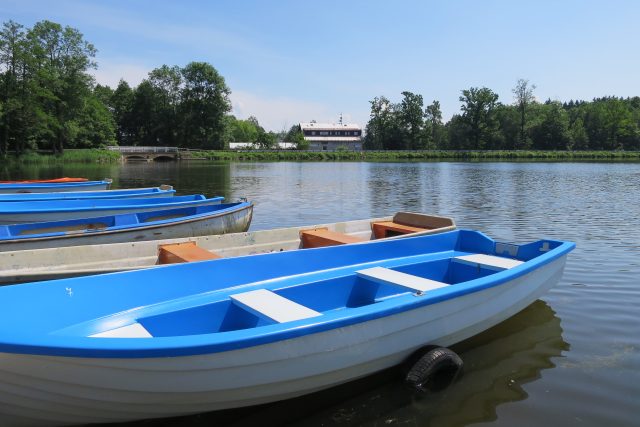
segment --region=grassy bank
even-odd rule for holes
[[[120,161],[120,154],[112,151],[97,149],[75,149],[73,150],[66,150],[63,154],[59,155],[45,154],[33,152],[28,152],[19,156],[13,156],[11,155],[7,157],[8,161],[27,164],[48,163],[114,163]]]
[[[640,160],[640,152],[620,151],[482,151],[457,151],[432,150],[428,151],[367,151],[359,152],[347,151],[325,152],[287,151],[248,151],[244,152],[226,151],[193,151],[188,154],[194,159],[223,160],[252,160],[256,161],[273,160],[309,161],[338,160],[392,161],[397,160],[499,160],[519,160],[556,160],[560,161],[575,160],[626,160],[631,161]]]
[[[418,151],[369,151],[355,152],[351,151],[321,152],[295,151],[282,150],[274,151],[259,151],[190,151],[182,154],[185,158],[196,160],[237,161],[384,161],[419,160],[537,160],[562,161],[600,160],[607,161],[640,161],[640,151],[519,151],[484,151],[478,150],[452,151],[440,150]],[[28,164],[47,163],[115,163],[120,161],[120,154],[113,151],[97,149],[80,149],[76,150],[67,150],[61,155],[40,154],[33,152],[27,153],[20,156],[9,156],[8,161]]]

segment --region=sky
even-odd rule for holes
[[[640,96],[640,1],[630,0],[447,1],[409,0],[244,1],[240,0],[197,1],[98,0],[1,0],[0,9],[1,22],[13,20],[27,27],[45,19],[78,29],[97,49],[98,69],[92,70],[97,82],[115,87],[122,78],[135,87],[151,70],[165,64],[183,66],[192,61],[207,61],[218,70],[231,90],[232,113],[242,120],[254,115],[265,128],[278,132],[302,121],[336,122],[342,113],[344,121],[367,125],[371,100],[382,95],[397,103],[405,90],[423,95],[425,106],[438,99],[446,120],[460,111],[459,93],[465,88],[486,86],[498,94],[502,103],[513,103],[512,89],[518,79],[526,79],[536,86],[534,94],[538,100],[590,99],[602,96]]]

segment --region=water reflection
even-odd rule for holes
[[[554,359],[570,347],[563,339],[559,319],[546,302],[538,301],[505,322],[451,348],[461,355],[465,363],[464,374],[457,383],[442,392],[420,395],[406,388],[399,379],[399,373],[393,369],[331,389],[294,399],[256,407],[203,414],[195,416],[126,424],[131,427],[182,426],[223,426],[246,427],[260,425],[340,426],[361,425],[401,425],[462,426],[476,422],[496,419],[496,407],[502,403],[525,399],[528,395],[522,386],[539,378],[541,370],[555,367]]]

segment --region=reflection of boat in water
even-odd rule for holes
[[[561,334],[560,320],[546,302],[538,300],[518,314],[490,329],[452,347],[465,360],[465,372],[458,382],[442,392],[420,396],[411,391],[400,381],[396,370],[390,370],[353,382],[299,398],[250,408],[222,411],[197,416],[146,422],[145,427],[190,425],[190,420],[197,418],[196,424],[239,427],[259,425],[295,425],[314,426],[377,425],[389,422],[393,425],[458,426],[495,419],[498,405],[527,398],[527,394],[520,386],[540,378],[540,371],[556,366],[551,359],[560,356],[568,347]]]

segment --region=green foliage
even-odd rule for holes
[[[121,161],[121,156],[119,152],[99,149],[66,149],[63,154],[52,155],[42,154],[32,151],[26,151],[20,155],[8,157],[8,162],[16,161],[23,163],[99,163],[116,163]]]
[[[22,153],[30,149],[50,149],[58,154],[68,147],[96,145],[112,142],[114,122],[104,103],[109,96],[110,89],[98,85],[94,91],[92,78],[87,71],[95,66],[93,59],[96,49],[83,38],[82,34],[75,29],[45,20],[37,23],[29,30],[12,21],[4,23],[0,36],[0,103],[3,107],[3,113],[0,119],[0,155],[6,154],[9,150]]]
[[[309,147],[309,142],[304,139],[304,135],[301,128],[299,124],[297,125],[293,125],[285,135],[283,139],[284,141],[296,144],[296,150],[307,150]]]
[[[417,146],[431,150],[526,150],[532,148],[536,150],[640,150],[640,97],[624,98],[609,97],[595,99],[591,102],[573,101],[562,104],[556,101],[537,103],[533,97],[534,86],[520,79],[514,89],[515,101],[514,105],[504,105],[498,102],[498,95],[487,88],[472,88],[462,91],[461,102],[461,113],[453,115],[446,124],[442,124],[439,103],[435,101],[425,109],[421,140]],[[404,92],[405,102],[393,105],[385,96],[375,98],[371,103],[371,115],[366,127],[365,150],[402,150],[415,145],[407,144],[409,134],[406,117],[413,117],[409,112],[414,110],[407,107],[412,100],[417,104],[421,98],[409,92]]]
[[[462,91],[462,96],[458,97],[462,104],[461,109],[462,113],[461,118],[462,122],[465,123],[468,131],[468,137],[472,144],[477,149],[483,149],[487,148],[491,145],[490,141],[494,138],[498,128],[498,123],[495,111],[498,106],[498,95],[486,87],[480,88],[473,87]]]

